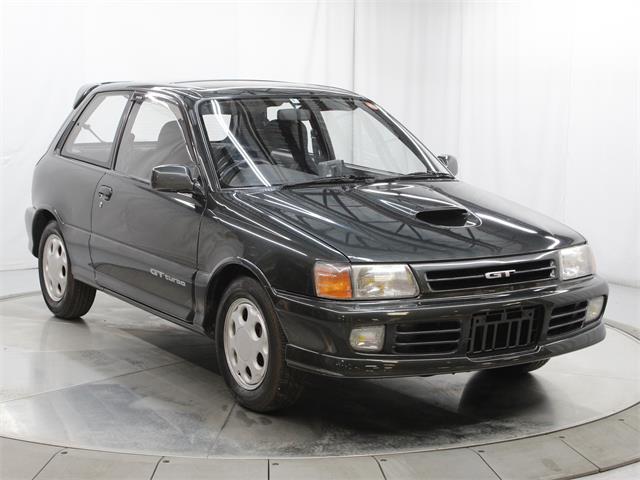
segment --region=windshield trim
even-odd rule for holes
[[[213,95],[200,98],[192,105],[209,165],[213,173],[216,191],[231,191],[251,189],[262,190],[270,190],[277,189],[290,184],[257,185],[227,186],[223,184],[209,144],[203,117],[200,111],[203,103],[218,100],[238,100],[260,98],[279,98],[283,92],[266,93],[257,91],[255,95],[240,94],[231,94]],[[453,178],[457,179],[444,164],[438,160],[437,156],[408,129],[380,105],[366,97],[356,94],[347,94],[319,91],[314,92],[296,92],[296,97],[332,97],[370,102],[376,106],[381,115],[403,135],[408,139],[426,163],[435,163]]]

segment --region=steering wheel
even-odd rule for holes
[[[233,165],[230,167],[237,167],[241,169],[244,168],[248,168],[249,166],[249,160],[243,158],[239,160],[234,160]],[[263,159],[253,159],[250,161],[257,165],[264,164],[270,164],[269,162]]]
[[[243,170],[250,168],[249,165],[250,161],[257,165],[270,165],[269,161],[262,159],[253,159],[249,160],[242,158],[243,159],[234,160],[226,167],[220,172],[220,176],[226,184],[230,184],[235,176],[239,174]]]

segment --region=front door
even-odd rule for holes
[[[178,105],[171,100],[153,96],[136,99],[124,129],[114,168],[100,180],[93,202],[92,232],[90,245],[97,283],[105,288],[184,321],[193,321],[193,282],[197,266],[197,248],[200,223],[204,209],[204,200],[197,195],[154,191],[150,185],[151,170],[156,166],[173,164],[187,165],[196,176],[198,171],[186,142],[184,117]]]

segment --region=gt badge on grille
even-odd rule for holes
[[[507,278],[511,276],[511,274],[516,272],[516,270],[503,270],[505,271],[500,271],[488,272],[484,274],[485,278],[490,279]]]

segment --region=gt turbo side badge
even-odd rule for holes
[[[151,275],[155,276],[176,284],[184,287],[186,286],[186,282],[176,278],[168,275],[158,270],[151,268],[150,271]]]

